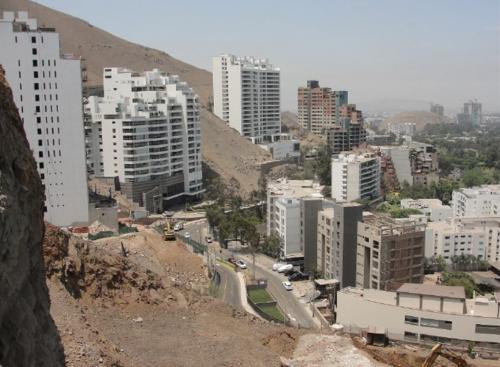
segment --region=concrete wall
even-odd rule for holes
[[[350,327],[355,328],[365,328],[372,326],[387,330],[390,338],[403,340],[405,332],[415,333],[419,335],[423,334],[446,338],[466,340],[481,342],[487,342],[500,343],[500,335],[480,333],[475,333],[476,324],[500,326],[500,319],[498,318],[453,314],[446,314],[438,312],[419,310],[371,301],[356,294],[345,292],[339,292],[337,295],[337,322],[345,326],[348,332]],[[451,330],[441,328],[412,325],[405,322],[405,316],[409,315],[414,317],[445,321],[452,321]],[[395,294],[392,292],[384,292],[389,293]]]

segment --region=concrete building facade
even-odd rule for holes
[[[468,188],[463,188],[453,191],[452,196],[453,217],[475,217],[496,216],[500,216],[500,185],[481,185],[483,186]]]
[[[233,55],[225,54],[213,57],[213,77],[214,113],[245,137],[265,139],[270,136],[281,132],[280,85],[280,69],[272,64],[266,59],[260,59],[252,57],[238,57]]]
[[[426,227],[425,250],[426,257],[438,256],[442,256],[446,262],[451,263],[452,256],[471,255],[480,259],[495,262],[500,261],[500,217],[474,217],[472,218],[451,218],[446,221],[430,223]]]
[[[423,265],[425,242],[425,225],[411,221],[399,221],[383,215],[374,215],[367,212],[363,217],[363,222],[358,222],[357,241],[356,287],[390,290],[404,283],[420,283],[423,277]]]
[[[463,287],[456,287],[420,284],[404,284],[394,292],[366,289],[346,288],[337,293],[336,321],[344,326],[344,330],[353,333],[358,333],[362,330],[377,330],[386,334],[390,339],[416,343],[424,343],[433,345],[437,342],[459,345],[466,349],[471,341],[475,342],[475,347],[498,348],[500,341],[500,294],[496,294],[495,300],[479,297],[472,299],[466,299]]]
[[[121,189],[127,197],[152,212],[162,212],[172,203],[196,198],[203,192],[201,164],[201,137],[198,98],[187,84],[179,81],[177,77],[168,75],[156,70],[140,73],[121,68],[105,68],[103,77],[104,87],[104,97],[89,97],[86,111],[91,121],[87,135],[92,152],[91,160],[87,163],[97,177],[118,177]]]
[[[366,142],[366,131],[363,126],[363,122],[353,122],[349,119],[346,118],[342,119],[340,124],[333,125],[325,128],[323,133],[326,133],[327,144],[331,154],[339,154],[339,153],[353,150],[359,147]]]
[[[317,239],[317,270],[322,274],[325,279],[335,279],[339,281],[341,287],[356,286],[357,239],[357,223],[362,220],[362,205],[355,203],[333,203],[332,207],[321,210],[318,214]]]
[[[53,28],[39,27],[36,19],[29,18],[27,12],[4,12],[0,24],[0,41],[1,47],[0,60],[13,93],[13,97],[23,123],[27,138],[35,159],[45,192],[44,213],[45,220],[57,226],[67,226],[77,224],[87,224],[89,217],[89,206],[85,157],[85,151],[82,104],[82,73],[80,61],[71,55],[60,56],[59,36]]]
[[[303,254],[303,248],[301,240],[300,231],[301,227],[300,226],[301,214],[300,216],[301,204],[299,198],[287,198],[283,197],[278,199],[276,203],[275,220],[275,231],[280,239],[280,258],[284,258],[298,254]]]
[[[381,176],[380,169],[380,157],[371,153],[342,153],[332,158],[331,169],[332,170],[331,177],[332,181],[331,188],[331,195],[336,201],[343,202],[358,200],[371,200],[380,197],[380,180]]]

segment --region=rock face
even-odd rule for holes
[[[40,179],[36,169],[36,165],[28,144],[17,109],[13,101],[11,91],[6,82],[3,70],[0,66],[0,250],[0,366],[6,367],[41,366],[53,367],[64,366],[64,353],[57,330],[49,312],[50,304],[45,278],[42,255],[43,221],[43,193]]]

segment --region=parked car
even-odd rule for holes
[[[183,229],[184,227],[183,223],[181,222],[179,222],[175,224],[174,227],[174,231],[179,231]]]
[[[296,281],[305,280],[309,279],[309,275],[305,273],[299,272],[295,272],[291,274],[289,274],[288,279],[290,281]]]
[[[206,242],[208,243],[212,243],[212,241],[213,241],[211,236],[207,236],[206,238]]]
[[[235,262],[236,266],[237,266],[241,269],[246,269],[247,267],[246,263],[242,260],[238,260]]]
[[[293,290],[293,286],[291,282],[289,281],[283,281],[282,284],[284,288],[288,291],[289,291]]]
[[[285,273],[285,274],[293,270],[293,265],[291,264],[285,264],[278,268],[277,271],[279,273]]]
[[[230,262],[230,263],[235,265],[237,260],[233,257],[229,257],[231,258],[228,258],[228,262]]]
[[[185,232],[184,235],[185,238],[188,239],[191,237],[189,232]]]
[[[279,270],[277,269],[287,264],[279,263],[274,263],[272,267],[273,272],[274,271],[275,271]]]

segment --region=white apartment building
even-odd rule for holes
[[[380,181],[381,177],[380,164],[380,158],[374,154],[368,153],[356,154],[358,153],[342,153],[332,159],[331,166],[331,178],[332,182],[331,189],[331,196],[339,202],[355,201],[353,200],[364,199],[370,200],[380,197]]]
[[[264,149],[270,152],[272,156],[273,160],[297,160],[300,156],[300,140],[296,139],[292,136],[288,134],[283,133],[270,136],[267,140],[261,144],[256,141],[253,142],[260,145]]]
[[[266,59],[259,59],[252,57],[238,57],[233,55],[225,54],[213,57],[213,77],[214,113],[242,135],[248,138],[264,138],[281,132],[280,87],[280,69],[273,65]]]
[[[397,137],[407,136],[411,137],[415,134],[416,130],[416,123],[404,122],[402,123],[389,123],[388,126],[388,132],[393,134]]]
[[[285,258],[290,256],[293,254],[303,253],[303,247],[301,241],[301,232],[300,234],[301,227],[300,223],[301,219],[301,201],[297,198],[287,198],[283,197],[278,199],[275,205],[276,206],[275,219],[275,230],[280,239],[281,246],[280,255],[281,258]]]
[[[310,180],[290,180],[283,178],[268,183],[267,188],[267,235],[276,234],[281,237],[281,256],[285,257],[303,250],[303,241],[301,229],[304,230],[301,222],[302,206],[302,198],[312,198],[323,199],[322,191],[324,187]]]
[[[425,245],[425,257],[442,256],[450,264],[452,256],[469,255],[493,262],[500,261],[500,217],[472,217],[467,218],[453,218],[443,222],[438,222],[428,223],[426,230]]]
[[[45,220],[55,225],[62,226],[87,224],[89,217],[89,206],[86,171],[82,102],[82,88],[80,60],[74,58],[70,55],[60,56],[59,36],[55,29],[39,27],[36,19],[29,18],[27,12],[4,12],[0,22],[0,62],[4,69],[23,123],[27,138],[35,159],[45,192]]]
[[[453,191],[452,199],[453,217],[471,217],[494,216],[500,216],[500,185],[481,185],[483,186],[468,188],[463,188]]]
[[[104,97],[89,97],[85,112],[89,117],[87,144],[92,152],[88,163],[90,169],[96,176],[107,177],[118,177],[121,190],[132,200],[152,212],[159,212],[164,210],[172,203],[196,197],[202,193],[201,143],[198,98],[187,84],[179,81],[177,77],[163,73],[156,69],[142,73],[138,73],[122,68],[105,68],[103,75]]]
[[[447,205],[443,205],[441,200],[437,199],[402,199],[400,204],[402,209],[417,209],[425,215],[428,221],[436,222],[437,221],[443,221],[447,219],[452,217],[453,213],[451,206]]]
[[[467,300],[463,287],[422,284],[404,284],[394,292],[370,289],[345,288],[337,293],[336,322],[343,325],[345,331],[356,334],[363,330],[385,334],[389,339],[424,343],[433,345],[437,342],[452,344],[457,344],[465,348],[469,345],[470,341],[474,341],[476,347],[497,348],[500,341],[500,293],[496,293],[494,299],[479,297]]]

